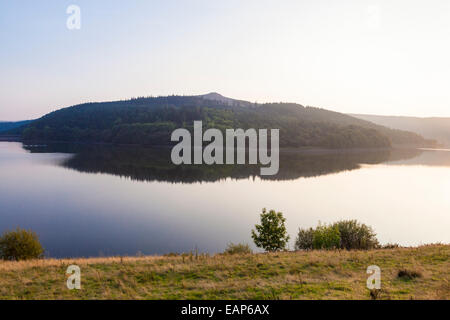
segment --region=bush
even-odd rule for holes
[[[345,249],[349,250],[353,249],[366,250],[380,247],[375,234],[369,226],[359,223],[355,220],[340,221],[328,226],[326,225],[320,225],[315,229],[299,229],[295,246],[297,250],[328,249]]]
[[[44,251],[35,232],[18,228],[14,231],[9,231],[4,233],[0,238],[0,258],[4,260],[13,260],[17,261],[21,260],[38,259],[43,257],[43,253]]]
[[[354,249],[367,250],[375,248],[379,246],[378,240],[376,239],[376,235],[372,229],[372,228],[364,224],[359,223],[355,220],[343,220],[332,225],[339,230],[341,240],[340,243],[340,248],[349,250]]]
[[[313,249],[314,230],[315,229],[311,228],[309,229],[303,230],[305,229],[299,229],[298,235],[296,240],[295,247],[298,250],[309,250]]]
[[[273,209],[268,212],[264,208],[262,214],[260,215],[261,221],[261,225],[255,225],[256,231],[252,229],[252,237],[257,247],[261,247],[267,251],[273,252],[285,249],[289,239],[285,225],[285,220],[286,220],[281,212],[276,213]]]
[[[230,243],[224,252],[224,254],[231,254],[229,255],[238,254],[250,254],[253,252],[248,244],[240,243],[236,244]]]
[[[396,243],[388,243],[379,247],[382,249],[395,249],[400,248],[400,245]]]
[[[296,250],[328,249],[335,249],[340,247],[340,235],[339,231],[337,227],[333,225],[328,226],[319,224],[319,226],[314,229],[313,228],[307,229],[299,229],[295,245]]]
[[[331,226],[324,225],[320,225],[314,230],[313,237],[313,249],[327,249],[327,250],[339,248],[340,244],[340,234],[338,228],[334,226],[330,225]]]

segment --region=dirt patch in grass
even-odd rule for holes
[[[399,270],[397,276],[399,279],[408,280],[412,280],[418,278],[422,278],[422,274],[420,271],[404,269],[400,269],[402,270]]]

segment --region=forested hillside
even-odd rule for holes
[[[230,99],[218,99],[217,95],[207,96],[176,96],[140,98],[123,101],[84,104],[62,109],[46,115],[28,125],[22,132],[24,140],[66,141],[81,142],[100,142],[124,144],[170,145],[170,135],[175,128],[184,127],[192,130],[193,120],[202,120],[204,128],[217,128],[223,130],[227,128],[255,128],[280,129],[280,147],[298,147],[303,146],[336,148],[387,147],[393,144],[411,144],[424,146],[432,144],[416,134],[382,127],[369,122],[331,111],[289,103],[256,104]]]
[[[401,130],[406,130],[417,133],[429,139],[434,139],[445,146],[450,148],[450,118],[441,118],[437,117],[427,118],[410,117],[398,116],[389,116],[367,115],[352,115],[352,116],[384,126]]]
[[[0,133],[12,130],[13,129],[18,128],[25,125],[29,124],[32,121],[20,121],[14,122],[0,121]]]

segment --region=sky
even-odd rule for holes
[[[90,101],[108,101],[141,96],[153,96],[174,94],[191,95],[218,92],[225,96],[255,102],[293,102],[348,113],[417,116],[450,116],[450,0],[416,0],[226,0],[70,0],[0,0],[0,120],[14,120],[33,119],[60,108]],[[69,29],[66,21],[73,15],[65,11],[71,4],[80,7],[80,29]]]

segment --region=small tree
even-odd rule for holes
[[[17,261],[22,260],[37,259],[42,258],[44,251],[35,232],[18,228],[14,231],[9,231],[4,233],[0,238],[0,258],[6,260],[15,260]]]
[[[296,239],[295,246],[296,250],[311,250],[313,249],[314,235],[315,230],[312,228],[308,228],[310,229],[299,229],[297,238]]]
[[[285,249],[290,237],[287,235],[287,231],[285,225],[285,220],[286,220],[281,212],[276,213],[273,209],[269,212],[264,208],[260,216],[261,220],[261,225],[255,225],[256,231],[254,230],[251,231],[253,239],[257,247],[262,248],[267,251],[273,252]]]

